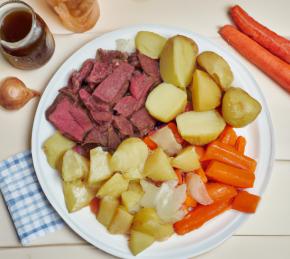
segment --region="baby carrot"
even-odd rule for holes
[[[169,122],[167,125],[172,131],[174,135],[176,140],[179,144],[183,144],[184,142],[184,140],[180,134],[179,134],[176,124],[172,122]]]
[[[235,132],[232,127],[227,125],[221,134],[219,138],[219,140],[223,143],[228,144],[233,146],[234,145],[235,145],[237,138],[237,136]]]
[[[205,151],[204,147],[200,146],[195,146],[195,150],[199,157],[199,159],[202,159],[203,155],[204,155]]]
[[[182,171],[179,169],[175,169],[175,172],[177,176],[178,180],[178,185],[180,185],[184,183],[184,180]]]
[[[149,149],[153,150],[157,148],[157,144],[152,140],[151,139],[149,136],[146,136],[143,140],[146,145],[147,145]]]
[[[255,212],[257,207],[260,200],[260,197],[256,195],[252,194],[249,193],[245,191],[242,191],[238,193],[238,194],[235,198],[232,205],[232,208],[239,211],[247,213],[253,213]]]
[[[202,167],[200,168],[196,170],[195,169],[195,173],[199,175],[200,176],[202,181],[205,183],[207,183],[208,180],[206,175]]]
[[[186,207],[187,208],[192,207],[190,208],[196,207],[197,203],[195,199],[194,198],[193,199],[191,195],[187,194],[187,196],[185,200],[184,204]]]
[[[207,185],[206,183],[206,188],[210,197],[214,200],[214,202],[220,201],[222,200],[226,200],[230,199],[234,197],[238,194],[237,190],[232,186],[224,184],[218,183],[208,183]]]
[[[227,144],[223,143],[219,141],[215,141],[208,145],[205,154],[202,159],[203,161],[208,160],[215,160],[226,163],[233,166],[250,171],[250,172],[254,172],[257,164],[255,160],[249,157],[239,153],[235,148]]]
[[[183,235],[202,226],[203,224],[230,208],[231,204],[231,200],[225,200],[227,201],[222,201],[216,202],[210,205],[205,206],[203,205],[197,205],[197,206],[194,210],[190,212],[181,220],[175,223],[174,226],[175,232],[179,235]]]
[[[242,136],[239,136],[236,141],[235,146],[236,150],[241,154],[244,154],[245,150],[246,143],[246,139]]]

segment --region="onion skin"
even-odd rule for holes
[[[40,92],[27,88],[23,82],[17,78],[13,77],[11,77],[4,80],[0,87],[0,106],[8,110],[17,110],[21,108],[30,100],[35,97],[40,96]]]

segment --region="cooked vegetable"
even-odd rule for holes
[[[80,155],[76,152],[70,149],[64,153],[62,163],[62,169],[61,171],[62,179],[66,182],[74,181],[79,179],[86,180],[89,172],[89,160],[84,157]]]
[[[180,152],[182,150],[182,146],[178,143],[171,129],[167,126],[165,126],[158,130],[153,134],[149,137],[161,148],[162,148],[165,153],[170,156],[173,156]]]
[[[189,85],[192,79],[192,74],[195,66],[196,56],[198,52],[198,48],[195,42],[191,39],[181,35],[178,35],[168,39],[161,53],[160,60],[160,73],[163,80],[167,83],[169,83],[184,89]]]
[[[99,210],[100,204],[100,199],[96,197],[94,197],[91,201],[89,205],[90,205],[90,209],[93,214],[97,215]]]
[[[150,150],[153,150],[157,148],[159,146],[148,136],[146,136],[143,140],[144,142]]]
[[[98,213],[97,214],[97,219],[100,223],[106,227],[108,227],[110,224],[112,220],[119,205],[119,201],[115,198],[110,196],[106,196],[101,199]]]
[[[189,146],[185,148],[178,154],[178,155],[171,160],[171,165],[176,168],[180,169],[186,172],[192,171],[197,169],[200,168],[200,164],[198,155],[195,150],[195,147],[193,146]]]
[[[147,177],[155,181],[165,181],[175,179],[177,179],[176,175],[170,163],[170,161],[168,157],[161,148],[158,148],[153,151],[149,155],[144,167],[143,174],[144,177]]]
[[[224,130],[219,137],[219,140],[223,143],[228,144],[232,146],[234,146],[236,142],[237,138],[237,136],[235,132],[232,127],[227,125]]]
[[[129,247],[134,256],[138,254],[147,248],[151,245],[152,245],[155,240],[155,238],[151,235],[146,234],[139,231],[131,230],[130,234],[129,243]]]
[[[222,105],[222,113],[224,118],[226,122],[234,127],[243,127],[254,121],[261,111],[262,108],[259,102],[248,94],[248,93],[243,90],[239,88],[229,88],[226,92],[223,98]]]
[[[188,208],[193,208],[197,206],[197,201],[189,194],[187,194],[184,204],[186,210],[188,211]]]
[[[94,196],[94,194],[82,181],[78,180],[77,181],[71,182],[63,182],[63,189],[65,201],[66,206],[69,212],[74,212],[88,205]]]
[[[203,168],[201,166],[199,169],[195,170],[195,173],[200,176],[201,179],[203,183],[207,183],[208,180]]]
[[[103,184],[97,193],[97,197],[101,197],[100,198],[107,196],[118,197],[120,196],[122,192],[126,191],[128,187],[129,182],[130,181],[125,178],[119,173],[115,173],[112,177]]]
[[[141,172],[143,171],[144,165],[148,155],[149,151],[146,145],[141,139],[132,137],[126,139],[119,145],[117,149],[114,153],[111,160],[111,168],[113,172],[119,171],[123,173],[126,178],[131,179],[138,179],[142,178]]]
[[[187,101],[187,97],[186,92],[178,88],[171,84],[166,83],[162,83],[152,90],[148,96],[145,104],[146,108],[150,114],[152,116],[158,120],[164,122],[168,122],[175,118],[179,114],[184,111]]]
[[[222,37],[242,55],[259,68],[279,84],[287,91],[290,92],[290,65],[272,54],[257,43],[244,34],[239,31],[234,27],[230,25],[224,25],[219,31]]]
[[[118,207],[113,218],[111,223],[108,229],[111,234],[127,234],[130,229],[131,225],[133,221],[133,215],[132,215],[123,208],[122,207]]]
[[[126,191],[121,194],[122,202],[122,203],[130,213],[134,213],[138,211],[140,207],[140,202],[143,195],[143,192],[141,188],[141,192],[137,191],[129,190]]]
[[[203,161],[210,160],[215,160],[226,163],[233,166],[253,172],[255,171],[257,162],[253,159],[249,157],[239,153],[235,148],[227,144],[222,143],[218,141],[213,141],[215,142],[210,143],[207,148],[205,154],[202,159]]]
[[[176,120],[178,129],[182,137],[187,141],[192,144],[199,145],[203,145],[215,140],[218,136],[223,130],[225,126],[225,122],[218,112],[214,110],[210,110],[212,111],[198,112],[192,111],[186,112],[178,116],[177,116]]]
[[[253,187],[255,178],[255,174],[254,173],[247,170],[228,165],[227,164],[216,161],[212,161],[209,165],[206,170],[206,173],[207,177],[213,180],[226,184],[241,188],[248,188]]]
[[[70,140],[66,138],[60,133],[57,131],[44,142],[43,149],[46,155],[48,163],[52,168],[60,170],[64,153],[68,150],[75,146],[75,143]]]
[[[232,206],[233,209],[243,212],[248,213],[255,213],[257,207],[260,200],[260,197],[256,195],[252,194],[249,193],[245,191],[240,191],[234,200]]]
[[[236,141],[235,146],[236,150],[241,154],[244,154],[245,150],[246,143],[246,139],[242,136],[239,136]]]
[[[190,212],[181,220],[175,223],[174,226],[175,232],[179,235],[183,235],[200,227],[205,223],[230,208],[231,204],[231,200],[226,200],[228,201],[222,201],[216,202],[210,205],[205,206],[203,205],[198,205],[194,210]]]
[[[139,31],[136,36],[135,39],[135,44],[137,49],[143,54],[153,59],[157,59],[160,55],[167,40],[167,39],[160,35],[156,33],[147,31]]]
[[[184,140],[180,134],[177,127],[176,123],[172,122],[170,122],[166,125],[170,128],[174,135],[176,140],[179,144],[184,144],[185,141]]]
[[[183,170],[177,169],[175,169],[175,171],[178,181],[178,185],[180,185],[184,183],[184,175],[182,171]]]
[[[129,182],[128,190],[140,193],[141,194],[143,194],[143,190],[139,180],[133,180]]]
[[[197,56],[197,61],[198,65],[202,67],[205,71],[209,73],[209,74],[220,87],[224,90],[228,89],[231,85],[234,79],[233,74],[229,65],[220,55],[211,51],[206,51]]]
[[[281,58],[286,62],[290,63],[290,41],[287,39],[277,34],[256,21],[245,12],[239,5],[234,5],[230,10],[230,14],[235,24],[240,30],[262,46],[267,49],[273,54]]]
[[[235,197],[238,193],[236,189],[232,186],[224,184],[212,182],[207,184],[206,183],[206,188],[209,195],[214,202],[220,201],[223,200],[227,200]]]
[[[219,87],[211,77],[205,72],[198,69],[196,69],[193,75],[192,87],[191,92],[192,90],[192,101],[193,107],[195,111],[206,111],[211,110],[219,106],[221,102],[221,90]]]
[[[93,185],[94,185],[102,181],[107,179],[112,175],[112,171],[110,167],[110,162],[111,156],[108,152],[102,151],[104,150],[100,147],[96,147],[96,148],[90,150],[90,168],[88,180],[88,184]]]
[[[34,90],[27,88],[23,82],[17,78],[13,77],[11,77],[4,80],[0,87],[0,106],[8,110],[17,110],[21,108],[30,100],[35,97],[40,96],[40,93]]]

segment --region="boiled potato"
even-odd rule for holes
[[[91,149],[90,152],[90,169],[88,179],[88,183],[89,185],[93,185],[97,184],[97,183],[109,178],[112,174],[112,171],[110,167],[110,163],[111,155],[107,152],[103,151],[101,147],[96,147],[98,148]]]
[[[76,180],[81,179],[86,179],[89,171],[89,162],[87,159],[76,152],[72,150],[67,150],[63,156],[62,168],[62,172],[61,170],[63,180],[67,182]]]
[[[262,108],[260,103],[246,92],[240,88],[229,88],[226,92],[223,98],[222,105],[222,113],[224,118],[227,123],[234,127],[243,127],[254,121],[261,111]]]
[[[177,179],[177,177],[170,163],[170,159],[169,158],[164,152],[161,148],[157,148],[150,154],[145,164],[143,175],[155,181],[166,181],[170,180]]]
[[[74,145],[75,147],[75,143],[68,139],[64,137],[61,133],[57,132],[56,132],[44,142],[43,149],[46,155],[49,164],[52,168],[60,170],[61,168],[61,164],[64,153],[69,149],[71,149]]]
[[[136,36],[135,39],[135,44],[137,49],[143,54],[153,59],[157,59],[160,55],[163,48],[167,40],[167,39],[160,35],[156,33],[147,31],[139,31]]]
[[[119,205],[119,203],[118,199],[115,198],[110,196],[106,196],[102,198],[100,202],[100,206],[97,214],[97,218],[99,222],[103,225],[107,227],[110,225],[113,218]]]
[[[192,79],[192,74],[195,67],[196,57],[198,52],[198,48],[195,42],[191,39],[187,37],[181,35],[177,35],[167,40],[165,45],[161,53],[160,58],[160,73],[162,78],[164,82],[169,83],[184,89],[188,86]]]
[[[94,196],[94,194],[82,181],[78,180],[77,181],[71,182],[63,182],[63,189],[65,201],[66,206],[69,212],[74,212],[88,205]]]
[[[151,235],[157,240],[163,240],[169,238],[174,232],[172,224],[168,224],[162,223],[155,210],[156,209],[150,208],[142,208],[140,211],[135,214],[133,222],[132,229]]]
[[[149,153],[147,145],[139,138],[132,137],[128,138],[121,143],[116,150],[113,155],[110,163],[112,171],[114,172],[118,171],[122,172],[127,179],[135,179],[142,178],[141,172],[143,171],[144,165]]]
[[[199,156],[198,155],[195,150],[195,147],[193,146],[189,146],[185,148],[184,148],[176,157],[171,160],[171,165],[176,168],[180,169],[186,172],[189,172],[197,169],[200,168]]]
[[[138,254],[147,248],[151,245],[152,245],[155,240],[155,238],[151,235],[146,234],[139,231],[131,230],[130,234],[129,243],[129,247],[134,256]]]
[[[168,122],[175,118],[179,114],[184,111],[185,107],[187,103],[187,97],[186,92],[178,88],[171,84],[166,83],[162,83],[152,90],[148,96],[146,101],[145,106],[151,116],[162,122]]]
[[[131,225],[133,221],[134,216],[132,215],[123,208],[121,206],[117,208],[117,209],[110,225],[108,229],[111,234],[126,234],[130,229]]]
[[[140,201],[143,195],[143,190],[142,193],[137,191],[127,190],[121,194],[122,202],[122,203],[130,213],[134,213],[138,211],[140,207]]]
[[[136,192],[143,194],[143,190],[141,184],[140,185],[140,180],[133,180],[129,182],[128,190]]]
[[[97,194],[98,197],[111,196],[116,198],[120,196],[122,192],[126,191],[128,187],[129,182],[130,181],[126,179],[119,173],[115,173],[112,177],[105,182],[98,191]]]
[[[207,73],[203,71],[196,69],[193,75],[192,90],[192,101],[193,107],[195,111],[204,111],[211,110],[219,106],[221,102],[221,90],[219,87]]]
[[[197,61],[198,65],[208,72],[213,79],[214,79],[216,83],[220,85],[223,90],[224,90],[228,89],[231,85],[233,81],[233,74],[229,65],[222,57],[215,53],[211,51],[206,51],[197,56]]]
[[[176,119],[178,130],[182,137],[187,141],[192,144],[197,145],[203,145],[215,140],[218,136],[223,130],[226,124],[224,120],[220,114],[216,110],[207,111],[201,112],[192,111],[186,112],[178,116]]]

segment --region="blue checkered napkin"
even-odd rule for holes
[[[52,232],[64,226],[63,222],[51,206],[43,193],[38,181],[33,166],[31,151],[26,151],[15,155],[0,163],[0,188],[15,226],[17,233],[22,244],[24,245],[28,244],[31,240],[37,237],[42,236],[49,232]]]

